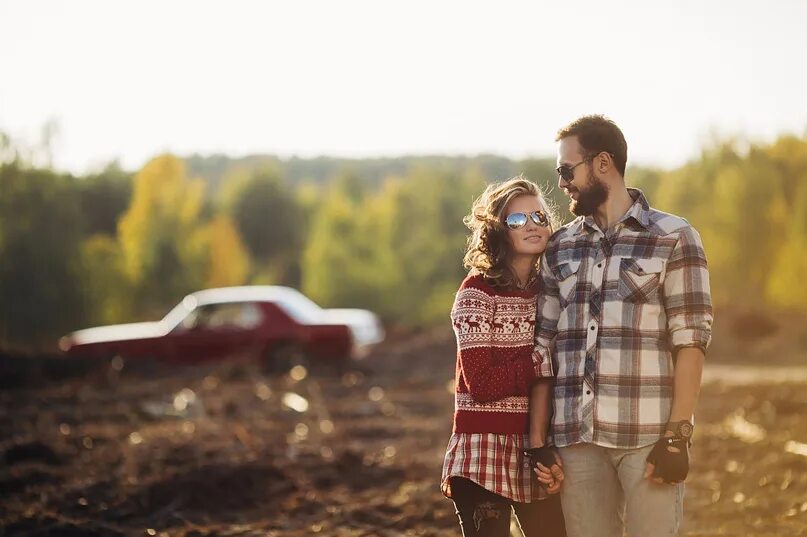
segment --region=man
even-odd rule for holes
[[[711,338],[712,311],[707,265],[699,234],[682,218],[652,209],[641,191],[624,186],[628,146],[618,126],[600,115],[582,117],[558,132],[558,185],[571,198],[570,210],[579,217],[553,234],[540,267],[544,290],[538,301],[534,361],[551,360],[555,382],[552,399],[551,435],[564,466],[561,498],[569,537],[621,537],[625,528],[631,537],[678,535],[682,520],[683,482],[688,471],[688,453],[705,352]],[[530,454],[535,464],[551,461],[550,448],[538,438]],[[548,420],[549,397],[536,407],[532,421]]]

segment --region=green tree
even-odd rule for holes
[[[85,221],[84,233],[91,235],[100,233],[113,237],[117,234],[118,221],[128,208],[132,194],[132,176],[121,169],[118,163],[114,161],[100,172],[80,179],[78,183],[81,208]]]
[[[360,229],[357,218],[362,209],[360,200],[353,199],[349,181],[343,180],[334,183],[328,190],[312,215],[313,219],[309,236],[302,258],[302,287],[304,292],[323,306],[370,306],[370,287],[356,279],[356,270],[360,263],[368,264],[368,249],[360,237]]]
[[[137,289],[126,275],[123,263],[123,257],[120,245],[116,239],[105,234],[99,233],[88,238],[81,244],[80,253],[82,264],[82,277],[83,287],[89,308],[87,322],[93,325],[129,322],[138,313],[134,310],[135,304],[131,298],[137,291]]]
[[[239,235],[253,262],[252,280],[258,283],[285,283],[293,285],[299,285],[299,257],[305,235],[302,228],[304,218],[294,194],[285,184],[275,170],[265,169],[245,175],[233,176],[223,188],[222,199],[223,209],[235,225]]]
[[[362,194],[351,180],[339,180],[326,194],[321,210],[316,216],[304,256],[303,290],[326,306],[366,307],[378,312],[387,320],[413,325],[425,325],[444,320],[451,305],[455,291],[465,273],[461,263],[466,234],[462,218],[484,186],[484,181],[479,173],[458,174],[449,169],[424,167],[410,171],[406,177],[388,177],[379,192]]]
[[[145,317],[152,317],[164,311],[166,307],[187,293],[201,287],[204,283],[207,256],[192,239],[200,223],[199,218],[204,199],[204,183],[199,180],[190,180],[186,177],[183,162],[172,155],[162,155],[151,160],[135,176],[131,204],[119,223],[119,239],[125,272],[135,291],[132,297],[134,305],[132,309]]]
[[[766,157],[770,160],[770,168],[775,170],[769,182],[774,198],[764,216],[768,223],[769,241],[777,245],[777,253],[771,258],[767,271],[768,276],[765,295],[771,303],[777,306],[803,310],[807,309],[807,287],[803,282],[803,276],[807,267],[807,136],[801,139],[791,136],[784,136],[771,146],[764,149]]]
[[[82,217],[73,179],[47,170],[25,169],[17,162],[0,166],[0,296],[2,300],[0,319],[0,346],[19,345],[54,345],[58,336],[83,324],[87,312],[81,285],[81,265],[78,253],[81,236]]]
[[[456,290],[466,271],[461,265],[468,231],[462,222],[463,216],[469,212],[472,202],[484,189],[486,180],[478,170],[472,168],[465,175],[445,170],[420,168],[412,171],[395,194],[391,245],[398,258],[396,264],[403,269],[402,281],[398,288],[405,284],[407,291],[389,302],[395,307],[394,317],[422,325],[443,321],[448,313]]]

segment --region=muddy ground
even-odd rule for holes
[[[185,367],[116,362],[104,368],[49,359],[0,358],[0,534],[37,536],[150,535],[204,536],[211,535],[338,536],[459,535],[453,505],[438,492],[442,458],[451,425],[454,346],[450,332],[438,332],[394,335],[372,355],[344,374],[298,369],[286,376],[271,376],[239,363]],[[686,535],[807,536],[807,342],[802,335],[783,343],[782,332],[771,337],[714,345],[700,402],[686,504]]]

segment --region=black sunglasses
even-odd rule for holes
[[[571,166],[564,164],[556,168],[557,175],[566,182],[571,182],[574,177],[574,169],[580,165],[592,159],[588,158],[583,160],[582,160],[576,164]]]
[[[529,218],[537,225],[544,227],[548,227],[550,224],[546,214],[542,211],[535,211],[528,214],[521,212],[512,213],[506,217],[505,222],[508,228],[512,230],[521,228],[527,224]]]
[[[565,164],[560,166],[556,168],[557,175],[566,182],[571,182],[574,177],[574,169],[578,166],[584,163],[592,160],[601,153],[596,154],[582,160],[576,164],[571,166]],[[614,159],[614,154],[605,152],[609,155]]]

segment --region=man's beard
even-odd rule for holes
[[[601,181],[590,171],[587,180],[586,190],[577,189],[578,195],[577,199],[571,199],[569,208],[572,213],[578,216],[588,216],[593,214],[597,208],[607,200],[608,196],[608,187]]]

